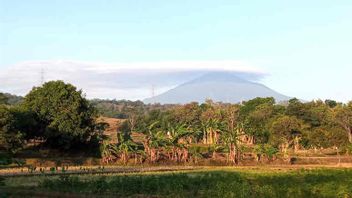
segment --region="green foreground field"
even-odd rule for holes
[[[274,169],[262,168],[254,169],[219,167],[215,167],[197,170],[135,173],[111,174],[93,174],[49,176],[51,175],[31,176],[3,177],[0,183],[0,197],[352,197],[352,169],[335,168],[313,169]]]

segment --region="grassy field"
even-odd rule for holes
[[[0,191],[3,197],[103,197],[216,197],[352,197],[352,169],[298,169],[294,170],[288,169],[274,169],[260,168],[256,169],[220,168],[209,168],[208,169],[181,171],[156,172],[136,173],[90,175],[92,174],[52,176],[32,176],[10,177],[3,178],[0,182],[2,186]]]

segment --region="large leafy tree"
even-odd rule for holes
[[[273,133],[271,140],[272,144],[280,144],[281,149],[282,149],[285,153],[289,145],[293,145],[294,149],[294,150],[298,150],[299,146],[299,142],[305,127],[303,121],[293,116],[282,115],[272,122],[271,130]]]
[[[243,124],[244,128],[246,134],[250,135],[253,139],[253,143],[267,143],[269,136],[269,128],[268,126],[272,118],[275,113],[275,105],[274,107],[275,102],[274,98],[268,97],[270,98],[256,98],[252,100],[247,101],[240,109],[240,120]]]
[[[335,116],[336,121],[345,131],[348,138],[349,143],[352,143],[352,102],[350,102],[346,105],[341,105],[335,108],[334,114]]]
[[[2,105],[0,105],[0,147],[4,148],[5,149],[11,153],[14,154],[22,148],[24,144],[24,135],[18,128],[16,124],[16,119],[11,109],[6,106]]]
[[[62,149],[68,149],[72,147],[81,146],[92,141],[92,137],[96,137],[96,128],[97,126],[95,122],[97,116],[96,111],[84,97],[81,91],[72,85],[64,83],[63,81],[51,81],[46,83],[41,87],[36,87],[24,98],[23,106],[29,111],[33,113],[38,124],[37,125],[36,134],[32,135],[39,137],[43,137],[46,139],[46,143],[51,146]]]

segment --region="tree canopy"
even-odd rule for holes
[[[89,142],[95,131],[95,120],[97,117],[96,109],[85,99],[81,91],[72,85],[64,83],[63,81],[51,81],[46,83],[42,86],[33,88],[25,97],[22,105],[27,110],[33,113],[38,124],[36,134],[32,135],[46,138],[47,143],[54,147],[62,147],[66,149],[75,146],[79,146],[79,144]]]

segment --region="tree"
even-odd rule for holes
[[[170,126],[170,127],[167,133],[169,142],[168,142],[167,146],[171,147],[171,151],[169,151],[169,159],[173,160],[177,162],[182,161],[186,162],[188,160],[189,156],[188,146],[191,141],[192,141],[194,133],[187,128],[186,128],[184,124],[179,124],[174,127]]]
[[[334,113],[336,121],[345,131],[348,138],[349,143],[352,143],[352,101],[345,105],[341,105],[335,108]]]
[[[168,141],[165,133],[154,126],[157,126],[158,122],[159,121],[157,121],[148,126],[148,133],[144,142],[143,143],[145,152],[149,159],[152,163],[156,162],[159,158],[160,156],[160,152],[163,147],[168,144]]]
[[[305,140],[307,141],[308,145],[314,148],[329,148],[338,146],[339,147],[340,147],[347,144],[348,142],[345,131],[340,127],[334,124],[330,124],[332,125],[320,126],[322,127],[317,127],[311,130],[308,130],[306,137],[303,137],[302,141],[306,144]]]
[[[223,116],[221,108],[219,106],[215,106],[213,103],[208,101],[204,107],[202,108],[204,109],[201,115],[200,114],[200,119],[203,132],[203,143],[206,144],[217,144],[220,138],[221,126],[222,128],[221,123]]]
[[[235,105],[229,105],[225,110],[225,122],[224,120],[225,128],[224,133],[222,138],[227,146],[229,151],[229,154],[228,159],[234,163],[234,164],[238,164],[240,159],[240,151],[239,147],[241,142],[240,141],[241,136],[244,135],[242,132],[239,121],[239,110],[240,110],[239,106]]]
[[[131,138],[129,134],[118,133],[118,141],[117,148],[120,158],[123,163],[123,164],[127,164],[128,160],[129,160],[130,152],[136,152],[138,148],[138,146]]]
[[[275,100],[272,98],[256,98],[245,103],[240,109],[240,120],[243,124],[245,133],[250,136],[252,140],[251,142],[252,144],[257,143],[265,143],[268,141],[269,133],[269,128],[268,126],[275,112],[274,103],[275,105]]]
[[[327,99],[326,101],[325,99],[325,103],[328,107],[333,108],[337,106],[339,104],[334,100]]]
[[[301,101],[296,98],[294,98],[289,100],[288,105],[286,109],[286,114],[290,116],[296,116],[298,118],[302,119],[306,113],[306,109],[305,105]]]
[[[14,154],[20,150],[24,145],[25,140],[24,139],[24,134],[20,131],[16,125],[16,120],[14,116],[13,112],[11,112],[11,109],[3,105],[0,105],[0,143],[1,147],[5,148],[10,153]]]
[[[280,116],[272,123],[271,130],[273,133],[273,137],[272,135],[271,141],[275,143],[275,142],[280,144],[282,151],[287,152],[287,149],[290,144],[293,144],[294,149],[296,152],[299,148],[299,143],[301,135],[303,131],[304,127],[303,121],[293,116],[281,115],[283,116]]]
[[[102,141],[100,144],[99,148],[100,150],[100,157],[102,158],[102,162],[106,164],[107,164],[115,160],[115,159],[118,155],[119,152],[116,144],[109,143],[108,141]]]
[[[81,91],[78,91],[73,85],[64,83],[63,81],[51,81],[46,83],[41,87],[34,87],[31,92],[27,94],[24,100],[23,105],[28,111],[33,112],[37,123],[37,132],[36,136],[45,137],[47,145],[61,149],[68,149],[75,146],[76,147],[82,146],[82,144],[87,144],[92,141],[92,137],[96,137],[96,125],[97,111],[84,97]]]

